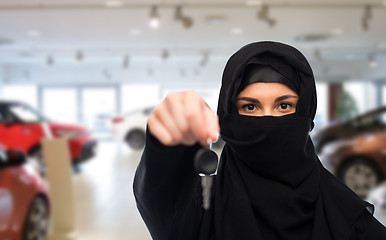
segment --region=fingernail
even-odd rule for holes
[[[219,134],[216,130],[215,132],[213,132],[212,136],[215,136],[215,140],[212,142],[217,142],[219,138]]]

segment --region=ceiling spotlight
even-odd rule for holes
[[[124,69],[128,69],[129,65],[129,59],[130,61],[129,56],[130,55],[125,55],[123,59],[123,67]]]
[[[371,6],[367,5],[369,6],[365,6],[364,12],[363,16],[361,20],[361,27],[362,31],[367,31],[369,28],[369,23],[372,17],[372,11]]]
[[[81,61],[84,59],[84,55],[81,51],[77,51],[75,58],[77,63],[83,62]]]
[[[157,6],[154,6],[151,8],[150,17],[149,23],[150,27],[154,28],[158,28],[160,24],[160,18],[158,12],[158,10]]]
[[[29,79],[30,79],[30,72],[28,70],[24,70],[22,74],[23,74],[24,78]]]
[[[229,31],[233,34],[236,35],[240,35],[244,33],[243,29],[241,28],[233,28]]]
[[[162,60],[167,60],[169,58],[170,54],[168,50],[166,49],[165,48],[162,52],[161,56]]]
[[[108,7],[121,7],[123,5],[122,1],[116,0],[109,0],[105,2],[105,5]]]
[[[268,5],[263,5],[259,10],[257,13],[257,18],[267,23],[269,27],[273,27],[276,23],[276,20],[270,17],[269,14],[269,9]]]
[[[30,37],[38,37],[42,34],[38,31],[36,30],[29,30],[28,32],[27,30],[27,35]]]
[[[203,55],[203,57],[201,61],[200,62],[200,66],[203,67],[206,65],[209,59],[209,54],[208,52],[204,52]]]
[[[314,55],[315,59],[319,62],[322,62],[322,56],[321,58],[320,50],[319,49],[315,49],[314,51]]]
[[[190,28],[193,24],[193,19],[191,17],[185,16],[184,18],[183,16],[182,22],[184,27],[186,28]]]
[[[46,66],[48,67],[53,65],[54,63],[54,59],[51,55],[47,57],[46,62]]]
[[[369,65],[372,69],[373,68],[377,67],[377,62],[375,58],[375,54],[374,53],[370,53],[372,54],[369,54],[368,59]]]
[[[183,15],[182,11],[182,7],[181,5],[177,5],[175,10],[174,19],[177,21],[181,21],[183,25],[184,28],[190,28],[193,24],[193,19],[191,17],[185,16]]]
[[[108,71],[110,70],[104,69],[102,73],[102,75],[107,79],[105,80],[110,80],[112,77],[111,73]]]
[[[176,21],[182,20],[183,18],[182,10],[182,6],[181,5],[177,5],[175,9],[174,18]]]
[[[142,33],[141,29],[130,29],[129,32],[130,35],[137,36],[141,35]]]
[[[260,6],[262,5],[262,1],[258,0],[249,0],[244,3],[248,6]]]
[[[265,20],[269,18],[268,7],[267,5],[263,5],[260,9],[257,14],[257,17],[262,20]]]

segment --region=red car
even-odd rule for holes
[[[25,155],[19,151],[6,151],[0,148],[0,239],[25,240],[30,240],[45,239],[49,225],[50,207],[50,200],[47,186],[35,168],[27,163]]]
[[[74,165],[75,164],[82,162],[94,156],[97,144],[96,140],[91,137],[87,131],[87,129],[81,126],[56,123],[48,120],[38,112],[26,104],[18,102],[0,101],[0,143],[8,149],[18,149],[24,152],[38,163],[39,169],[44,174],[44,163],[42,157],[41,144],[40,146],[41,139],[47,135],[43,126],[48,126],[48,131],[55,137],[60,137],[68,139],[69,148],[71,157]]]

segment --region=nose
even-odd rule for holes
[[[264,109],[263,115],[266,116],[272,116],[273,114],[271,110],[270,109],[266,109],[265,111]]]

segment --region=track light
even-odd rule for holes
[[[270,17],[269,14],[269,9],[268,5],[263,5],[259,10],[257,13],[257,18],[267,23],[269,27],[273,28],[276,23],[276,20]]]
[[[161,57],[163,61],[164,59],[164,61],[168,59],[170,55],[169,51],[166,49],[165,48],[162,52]]]
[[[30,72],[28,70],[24,70],[23,73],[22,73],[25,79],[30,79]]]
[[[201,61],[200,62],[200,66],[203,67],[206,65],[209,59],[209,54],[208,52],[204,52],[203,55],[203,57]]]
[[[124,69],[128,69],[129,65],[129,59],[130,61],[129,56],[130,55],[125,55],[123,59],[123,67]]]
[[[177,21],[181,21],[184,28],[190,28],[193,24],[193,20],[192,18],[188,16],[184,16],[182,12],[182,7],[181,5],[177,5],[175,10],[174,19]]]
[[[315,49],[314,51],[314,55],[315,59],[319,62],[322,62],[322,56],[321,58],[320,50],[319,49]]]
[[[111,80],[112,76],[108,69],[104,69],[102,73],[102,74],[106,79],[107,80]]]
[[[158,12],[158,10],[157,6],[154,6],[151,8],[150,17],[149,23],[150,27],[154,28],[158,28],[160,24],[160,18]]]
[[[46,66],[48,67],[53,65],[54,63],[54,59],[51,55],[47,57],[46,62]]]
[[[174,19],[177,21],[179,21],[183,19],[182,8],[182,6],[181,5],[177,5],[175,9]]]
[[[78,63],[82,62],[83,58],[84,60],[84,55],[81,51],[77,51],[75,58],[76,62]]]
[[[369,23],[372,17],[372,11],[371,6],[365,6],[364,12],[361,22],[361,27],[362,31],[366,31],[369,30]]]
[[[186,28],[190,28],[193,24],[193,19],[191,17],[185,16],[184,18],[183,16],[182,22],[184,27]]]
[[[370,53],[372,54],[369,54],[368,59],[369,65],[372,69],[373,68],[377,67],[377,62],[375,58],[375,54],[374,53]]]

